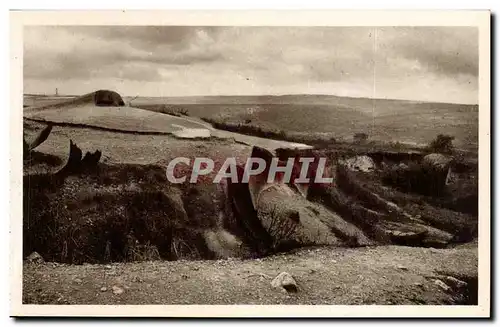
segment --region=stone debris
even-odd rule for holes
[[[373,159],[368,156],[355,156],[357,157],[352,157],[346,160],[345,162],[348,168],[352,171],[370,172],[374,170],[375,168],[375,164],[373,160]]]
[[[457,289],[462,289],[466,287],[467,287],[467,283],[454,277],[450,276],[447,276],[444,278],[448,285],[449,285]]]
[[[449,165],[452,160],[451,157],[438,153],[433,153],[426,155],[422,160],[424,164],[438,168],[442,169],[446,169]]]
[[[282,272],[274,278],[271,282],[271,286],[274,288],[281,288],[287,291],[288,292],[297,292],[298,290],[297,284],[293,277],[288,273],[286,272]]]
[[[135,276],[133,279],[134,282],[141,283],[145,281],[140,277],[139,276]]]
[[[27,262],[34,263],[43,263],[44,261],[43,257],[39,254],[36,252],[32,252],[26,259]]]
[[[124,292],[123,288],[117,286],[113,286],[112,288],[113,294],[118,295],[123,294],[121,293],[125,293]]]
[[[449,291],[451,289],[447,284],[442,281],[438,279],[437,278],[434,282],[435,284],[441,288],[446,291]]]

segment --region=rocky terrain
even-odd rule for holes
[[[478,263],[477,234],[477,162],[429,153],[367,152],[365,147],[313,149],[292,150],[297,144],[217,130],[195,118],[179,117],[132,108],[115,99],[118,106],[95,106],[89,96],[67,108],[60,105],[26,109],[24,128],[25,139],[24,190],[24,230],[23,303],[49,304],[477,304]],[[249,186],[234,184],[182,186],[171,187],[166,181],[164,170],[169,161],[178,156],[220,158],[235,157],[239,165],[256,153],[267,160],[275,154],[281,160],[310,153],[332,159],[326,171],[336,179],[334,185],[290,185],[273,181],[269,186],[256,179]],[[175,134],[194,125],[210,132],[208,136],[194,137]],[[276,202],[282,205],[280,209],[270,209]]]
[[[26,262],[23,267],[23,302],[43,304],[292,304],[341,304],[345,305],[366,304],[391,304],[428,305],[477,304],[477,243],[450,249],[418,248],[399,246],[387,246],[356,249],[326,247],[305,249],[255,260],[241,260],[237,259],[196,261],[183,260],[166,262],[158,261],[131,263],[116,263],[104,265],[73,265],[39,262],[35,259]],[[292,283],[286,278],[274,279],[283,272],[291,275]]]

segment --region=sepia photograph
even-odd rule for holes
[[[11,315],[17,315],[266,316],[342,316],[339,306],[350,316],[384,315],[489,316],[490,298],[490,89],[490,15],[489,11],[407,12],[254,13],[91,12],[11,12],[11,85],[12,93],[11,200],[17,207],[11,211]]]

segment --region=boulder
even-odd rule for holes
[[[427,155],[422,159],[422,163],[426,166],[434,167],[436,169],[447,170],[452,160],[450,157],[439,153],[432,153]]]
[[[43,263],[44,261],[43,257],[39,254],[36,252],[32,252],[26,259],[27,262],[34,263]]]
[[[352,157],[346,160],[346,164],[350,171],[372,172],[375,168],[375,164],[372,158],[368,157],[370,156],[362,155],[364,156],[360,156]]]
[[[288,292],[297,292],[298,288],[296,282],[292,276],[288,273],[286,272],[282,272],[274,278],[271,282],[271,286],[274,288],[281,288],[287,291]]]
[[[467,286],[467,282],[460,280],[452,276],[447,276],[444,278],[446,283],[447,284],[455,289],[465,289]]]
[[[115,286],[112,287],[113,294],[118,295],[120,295],[124,293],[124,289],[120,287],[115,285]]]

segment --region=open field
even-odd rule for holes
[[[164,103],[167,107],[183,108],[192,116],[208,118],[234,123],[243,123],[249,120],[254,124],[263,128],[282,130],[288,132],[326,136],[350,141],[355,133],[366,132],[371,140],[390,142],[399,142],[420,145],[428,144],[439,133],[455,136],[455,145],[469,149],[477,149],[478,117],[478,105],[415,102],[398,100],[389,100],[306,95],[290,95],[290,96],[228,97],[159,98],[138,98],[133,101],[134,106],[155,110]]]
[[[124,97],[125,102],[135,107],[156,111],[161,111],[164,106],[186,110],[190,116],[194,117],[215,119],[222,122],[241,123],[249,122],[264,129],[279,130],[305,136],[317,135],[323,138],[331,138],[350,141],[355,133],[363,132],[368,134],[370,140],[405,143],[417,145],[426,145],[438,134],[448,134],[455,137],[454,144],[462,149],[477,150],[478,138],[478,105],[416,102],[412,101],[354,98],[320,95],[285,95],[283,96],[233,96],[189,97]],[[25,98],[25,106],[35,106],[53,104],[57,97],[40,97],[30,96]]]

